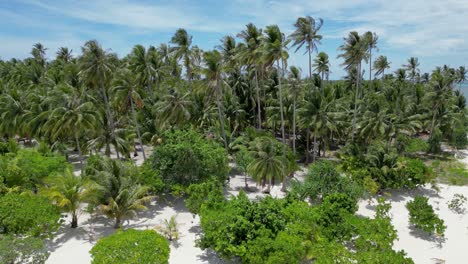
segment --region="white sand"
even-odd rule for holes
[[[457,186],[439,185],[440,192],[436,193],[427,186],[418,190],[393,192],[387,199],[392,202],[392,223],[398,232],[399,240],[395,241],[394,249],[404,249],[416,263],[435,263],[435,259],[441,259],[449,263],[468,263],[468,214],[458,215],[447,209],[447,203],[456,192],[468,197],[468,186]],[[195,246],[195,241],[200,235],[199,217],[190,214],[181,199],[177,200],[165,201],[160,199],[149,206],[149,210],[141,213],[133,220],[127,221],[123,224],[125,229],[131,228],[142,229],[152,228],[161,224],[164,219],[168,219],[175,214],[179,225],[180,238],[178,243],[171,243],[171,250],[169,262],[174,264],[205,263],[226,263],[210,250],[202,250]],[[46,263],[53,264],[69,263],[73,264],[90,263],[89,251],[98,239],[113,233],[113,222],[100,215],[91,216],[84,213],[79,218],[79,227],[75,229],[68,228],[70,218],[59,231],[58,235],[49,245],[51,254]],[[417,194],[428,196],[438,215],[444,220],[447,227],[445,234],[445,242],[440,243],[429,236],[410,227],[408,221],[408,214],[404,204]],[[226,191],[227,196],[237,195],[245,186],[243,175],[232,175]],[[374,217],[375,201],[370,207],[367,200],[360,202],[358,214],[370,217]],[[249,188],[248,197],[254,199],[265,196],[252,180],[248,179]],[[279,198],[284,197],[280,184],[271,188],[271,196]],[[463,151],[459,156],[465,164],[468,164],[468,151]],[[295,174],[296,179],[302,180],[305,172],[304,168]],[[142,162],[141,153],[135,160],[139,166]]]

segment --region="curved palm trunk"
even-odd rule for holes
[[[293,148],[293,153],[296,154],[296,97],[294,97],[293,104],[293,140],[292,144]]]
[[[354,108],[352,124],[352,141],[354,141],[355,136],[356,124],[357,106],[358,97],[359,91],[360,82],[360,78],[361,72],[360,74],[361,68],[361,64],[359,61],[359,64],[357,66],[357,77],[356,86],[355,97]]]
[[[370,48],[369,52],[370,56],[369,63],[369,87],[372,88],[372,48]]]
[[[217,97],[218,113],[220,125],[220,127],[224,143],[225,148],[228,153],[228,145],[225,131],[223,117],[223,112],[221,100],[222,98],[221,82],[218,78],[217,83]]]
[[[78,151],[80,163],[80,168],[81,166],[80,170],[82,174],[83,172],[84,166],[83,162],[83,158],[81,149],[79,141],[77,128],[76,127],[74,128],[75,132],[74,130],[75,141]]]
[[[140,145],[144,161],[146,161],[146,157],[143,145],[142,140],[140,133],[139,126],[137,119],[136,114],[134,107],[133,100],[134,99],[130,98],[130,102],[133,119]]]
[[[256,65],[255,67],[255,71],[256,89],[257,104],[258,120],[258,129],[261,129],[261,113],[260,96],[260,90],[258,78],[258,69]]]
[[[101,91],[103,95],[104,101],[105,101],[106,113],[109,125],[111,137],[115,144],[115,148],[117,159],[120,159],[119,150],[118,152],[117,142],[115,137],[114,128],[114,124],[113,117],[111,111],[108,97],[106,92],[101,82]]]
[[[280,109],[281,128],[283,147],[282,145],[283,157],[283,158],[285,162],[286,154],[286,148],[285,150],[286,144],[285,132],[284,123],[283,104],[282,91],[282,84],[281,80],[282,78],[282,74],[278,74],[279,85],[279,89]],[[282,190],[284,191],[286,188],[286,176],[283,171],[283,181]],[[281,70],[279,60],[278,58],[277,63],[278,71],[280,71]]]

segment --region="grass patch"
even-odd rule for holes
[[[440,182],[452,185],[468,185],[468,170],[463,163],[455,160],[450,160],[444,161],[438,160],[434,160],[431,164],[432,169],[437,176]]]

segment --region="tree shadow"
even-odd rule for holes
[[[410,235],[416,238],[417,238],[431,242],[436,248],[441,249],[446,241],[446,238],[442,236],[438,236],[433,234],[428,233],[415,227],[413,225],[409,225]]]
[[[201,261],[202,262],[206,262],[212,264],[237,264],[242,262],[238,259],[233,259],[229,260],[223,259],[219,256],[218,255],[214,250],[210,249],[207,249],[203,251],[203,253],[197,256],[197,259]]]

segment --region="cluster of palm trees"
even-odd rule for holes
[[[94,40],[86,42],[78,56],[65,47],[58,50],[54,59],[46,60],[47,49],[39,43],[33,46],[31,57],[21,60],[0,61],[0,133],[6,137],[20,136],[38,139],[61,151],[75,149],[83,161],[83,154],[104,150],[110,156],[112,148],[118,157],[127,157],[140,151],[146,160],[143,144],[158,138],[163,130],[192,126],[203,132],[216,135],[218,140],[230,151],[230,142],[251,126],[267,131],[291,147],[294,153],[308,161],[311,155],[313,160],[327,149],[344,143],[348,140],[366,142],[381,138],[391,143],[400,133],[411,134],[427,131],[432,134],[436,128],[446,135],[466,117],[465,101],[460,92],[453,89],[455,84],[464,82],[467,74],[465,68],[453,69],[447,66],[437,68],[430,74],[420,74],[418,58],[412,58],[392,75],[387,73],[390,63],[385,55],[376,57],[378,38],[375,33],[350,32],[339,49],[347,75],[343,81],[329,80],[330,62],[328,55],[318,50],[322,37],[319,33],[324,21],[307,16],[298,18],[294,24],[294,31],[287,37],[276,24],[260,29],[252,23],[235,36],[229,35],[221,39],[220,44],[210,51],[204,51],[192,43],[192,36],[184,29],[177,30],[169,43],[146,48],[137,44],[128,55],[122,58],[103,48]],[[289,47],[297,52],[303,49],[308,57],[308,76],[301,76],[301,68],[288,65]],[[369,78],[364,80],[365,64],[369,67]]]

